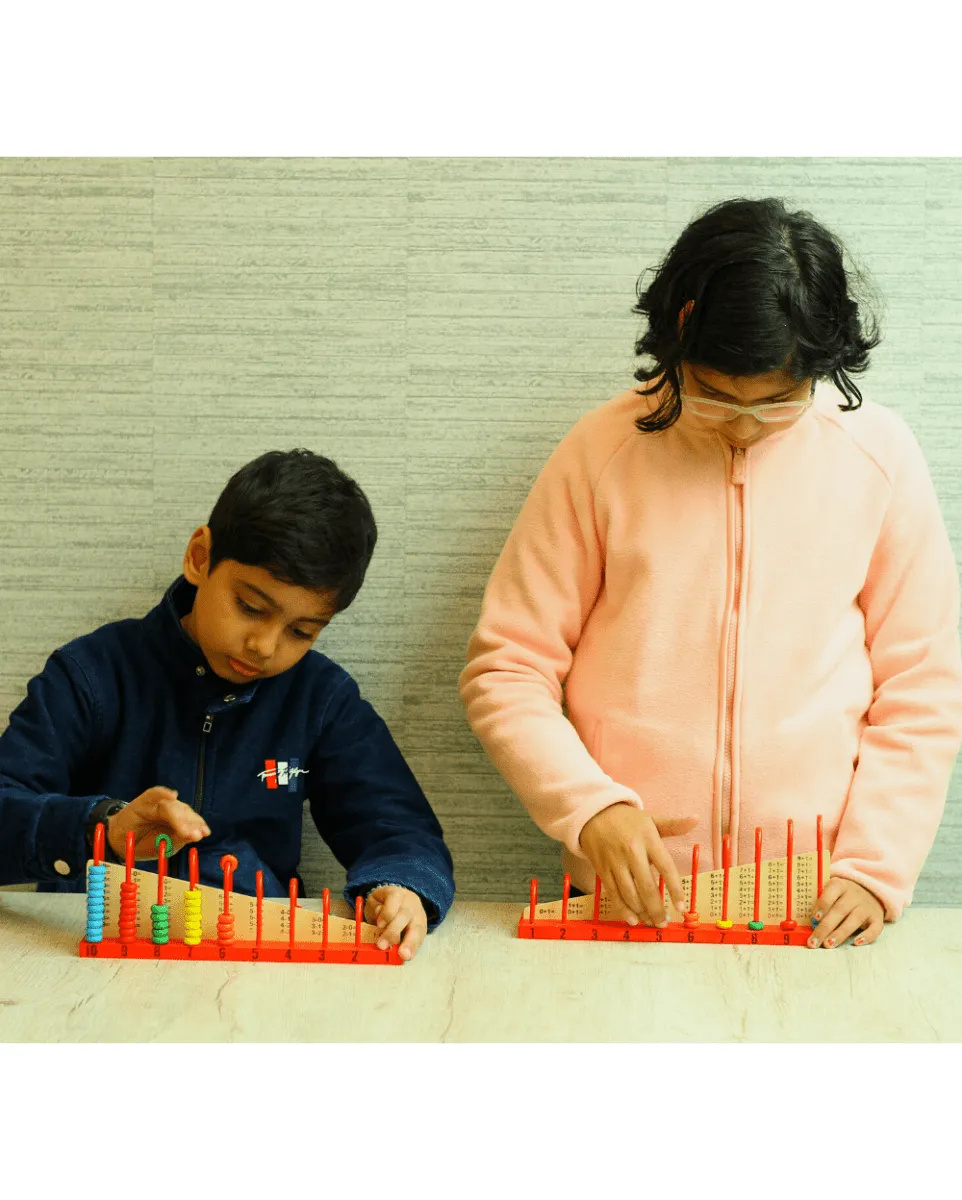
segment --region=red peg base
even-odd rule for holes
[[[630,926],[623,922],[540,918],[533,920],[523,917],[519,920],[518,937],[529,940],[659,942],[703,944],[805,946],[812,932],[801,927],[787,932],[774,924],[756,932],[745,924],[735,924],[729,929],[718,929],[713,922],[688,927],[682,923],[669,923],[663,930],[644,925]]]
[[[228,945],[219,945],[215,940],[205,940],[197,945],[186,945],[181,941],[158,946],[148,939],[139,938],[129,943],[121,943],[118,938],[104,938],[100,943],[92,943],[82,940],[79,944],[79,956],[87,958],[119,958],[208,961],[321,963],[328,964],[404,965],[396,945],[383,952],[373,943],[363,943],[358,947],[354,942],[296,943],[293,947],[287,942],[262,942],[260,946],[250,941],[235,941]]]

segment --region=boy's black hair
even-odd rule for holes
[[[650,396],[668,382],[667,396],[653,413],[636,421],[638,429],[646,433],[669,428],[681,415],[678,368],[683,360],[734,376],[749,376],[783,370],[797,380],[829,377],[848,401],[839,408],[848,412],[860,406],[863,396],[849,375],[863,372],[880,339],[875,321],[870,317],[863,327],[838,239],[804,211],[790,212],[781,199],[736,199],[717,204],[690,223],[674,244],[645,291],[638,280],[638,302],[632,311],[647,317],[647,330],[635,344],[635,354],[653,359],[651,368],[639,367],[633,377],[650,385],[637,391]],[[690,301],[693,305],[679,335],[679,315]]]
[[[369,502],[357,483],[341,471],[333,461],[303,448],[286,451],[270,451],[245,465],[232,476],[216,502],[208,522],[212,541],[210,571],[226,558],[265,569],[282,582],[312,589],[336,589],[335,613],[346,609],[359,591],[376,544],[377,530]]]

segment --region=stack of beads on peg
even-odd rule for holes
[[[202,893],[199,883],[199,862],[196,848],[189,851],[189,888],[183,893],[183,941],[173,940],[170,935],[170,907],[165,901],[164,888],[171,842],[167,835],[158,835],[157,901],[150,909],[151,937],[138,937],[139,886],[134,877],[135,834],[129,831],[125,845],[125,879],[121,882],[117,938],[105,936],[105,828],[101,823],[95,830],[92,864],[88,868],[87,910],[85,936],[79,945],[79,955],[91,958],[144,958],[204,961],[331,963],[403,965],[396,945],[382,951],[374,943],[362,941],[363,898],[356,897],[354,941],[329,940],[330,894],[326,888],[322,895],[322,940],[297,941],[297,880],[292,878],[289,890],[289,935],[285,942],[262,939],[263,873],[256,872],[256,920],[254,940],[236,939],[231,902],[234,872],[239,862],[233,855],[224,855],[220,862],[223,873],[223,906],[217,917],[217,939],[202,938]]]
[[[729,889],[731,865],[730,835],[723,837],[723,884],[721,918],[715,921],[701,922],[697,911],[697,888],[700,846],[695,844],[692,855],[690,905],[682,921],[668,922],[664,928],[600,919],[601,881],[596,875],[591,919],[569,918],[570,876],[564,875],[560,918],[537,916],[538,880],[532,879],[530,887],[530,909],[519,919],[518,936],[525,939],[584,941],[662,942],[704,944],[748,944],[790,946],[806,946],[815,920],[799,924],[793,917],[794,898],[793,889],[794,833],[793,820],[787,820],[785,915],[783,920],[767,927],[760,919],[760,898],[762,858],[762,830],[756,827],[753,919],[744,924],[735,924],[729,917]],[[823,850],[822,819],[817,817],[817,895],[821,894],[823,883]],[[665,886],[661,877],[658,889],[664,904]]]

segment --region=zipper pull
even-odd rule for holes
[[[203,734],[207,734],[211,731],[212,725],[212,718],[210,714],[206,714],[202,730]]]
[[[737,486],[744,485],[745,481],[745,450],[741,447],[733,447],[732,474],[731,479],[733,484]]]

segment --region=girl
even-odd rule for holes
[[[917,442],[899,415],[863,400],[851,375],[864,371],[879,337],[859,317],[837,240],[809,215],[770,200],[729,200],[687,226],[634,308],[648,320],[635,352],[652,360],[634,374],[640,384],[584,416],[556,448],[530,492],[489,581],[461,680],[461,695],[475,734],[542,830],[564,844],[565,866],[579,890],[590,892],[596,872],[628,922],[665,923],[653,872],[662,873],[677,908],[683,905],[679,874],[697,841],[720,867],[723,834],[730,833],[734,862],[752,861],[756,825],[769,847],[783,845],[786,818],[795,818],[797,853],[814,849],[815,816],[821,812],[832,871],[818,903],[810,946],[870,943],[908,902],[939,824],[952,765],[962,739],[962,672],[957,571],[929,474]]]

